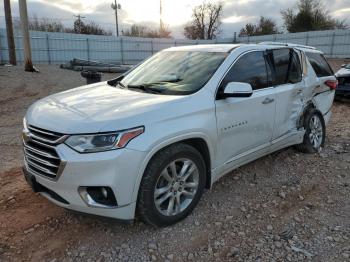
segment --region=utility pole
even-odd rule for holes
[[[121,9],[121,5],[116,3],[118,2],[115,0],[113,1],[115,2],[111,4],[111,8],[115,10],[116,26],[116,35],[118,38],[119,34],[118,21],[118,9]]]
[[[30,40],[28,24],[28,17],[26,0],[19,0],[19,6],[21,25],[23,38],[24,56],[25,67],[25,71],[34,72],[38,72],[38,70],[37,69],[33,67],[31,55],[31,51]]]
[[[160,0],[160,33],[163,29],[163,25],[162,16],[162,0]]]
[[[82,25],[83,22],[82,21],[83,18],[87,18],[83,16],[82,17],[79,13],[78,15],[74,15],[74,17],[77,17],[77,30],[79,34],[81,33]],[[76,29],[75,26],[76,26],[76,22],[74,22],[74,30]]]
[[[6,24],[7,36],[8,47],[9,57],[9,63],[13,65],[16,65],[16,56],[14,38],[13,31],[12,18],[11,9],[10,0],[4,0],[4,7]]]

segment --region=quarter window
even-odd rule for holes
[[[319,77],[331,76],[334,74],[331,68],[324,57],[321,53],[316,53],[306,52],[306,55],[314,70],[318,78]]]
[[[267,80],[267,73],[266,64],[263,52],[259,51],[255,51],[246,54],[239,58],[239,59],[232,67],[226,75],[221,84],[221,88],[225,87],[229,82],[242,82],[251,84],[253,90],[264,88],[268,87]]]

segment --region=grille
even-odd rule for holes
[[[28,131],[23,133],[24,153],[24,158],[26,167],[28,171],[38,175],[44,176],[51,179],[57,179],[59,175],[62,171],[64,167],[65,162],[61,159],[57,152],[55,148],[58,144],[62,143],[67,136],[58,133],[45,130],[37,127],[29,126]]]

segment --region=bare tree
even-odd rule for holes
[[[155,38],[170,38],[171,36],[171,32],[166,25],[163,24],[161,28],[159,30],[150,28],[146,26],[141,25],[133,24],[129,30],[123,30],[123,35],[126,36],[138,37]]]
[[[221,19],[223,8],[223,4],[224,3],[220,2],[215,4],[211,3],[204,3],[200,5],[193,8],[192,15],[192,20],[184,28],[184,34],[186,38],[193,39],[214,39],[220,32]]]

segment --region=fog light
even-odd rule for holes
[[[79,187],[78,191],[80,195],[83,200],[87,205],[92,207],[109,208],[113,208],[117,207],[117,203],[113,190],[109,187]]]

